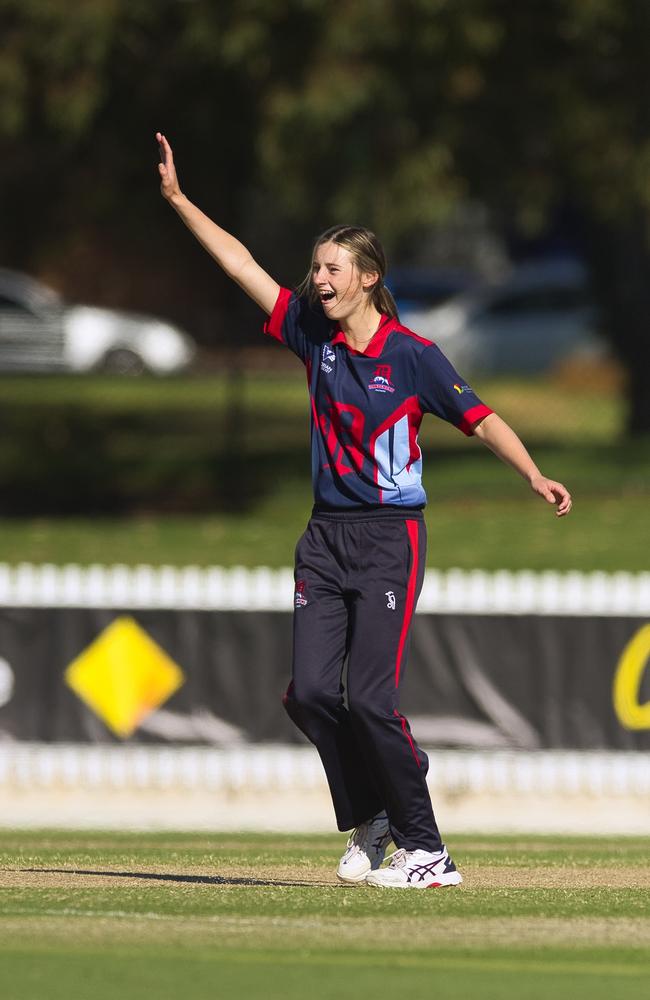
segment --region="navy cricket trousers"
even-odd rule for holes
[[[399,687],[403,679],[412,617],[423,582],[426,548],[426,530],[421,512],[390,510],[314,513],[296,548],[293,677],[283,701],[288,714],[318,750],[327,776],[339,830],[350,830],[386,809],[395,845],[407,849],[439,850],[442,845],[426,784],[428,757],[417,745],[399,708]]]

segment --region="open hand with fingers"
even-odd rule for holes
[[[572,500],[571,495],[565,486],[558,482],[550,480],[543,476],[539,476],[532,479],[530,483],[532,489],[549,503],[556,505],[556,512],[557,516],[564,516],[570,512],[572,505]]]
[[[163,133],[157,132],[156,137],[159,147],[161,161],[158,165],[159,172],[161,179],[161,193],[166,200],[171,201],[176,197],[180,196],[181,192],[174,162],[172,148]]]

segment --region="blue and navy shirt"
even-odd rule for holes
[[[474,423],[492,412],[464,382],[436,345],[401,326],[397,318],[383,316],[378,329],[363,353],[349,347],[341,330],[326,318],[319,303],[313,304],[282,288],[264,331],[291,349],[305,363],[311,404],[312,475],[315,503],[320,506],[351,509],[386,505],[419,508],[427,502],[422,483],[422,456],[417,436],[424,413],[433,413],[471,436]]]

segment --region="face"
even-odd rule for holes
[[[312,280],[314,288],[321,302],[326,316],[331,319],[341,320],[359,310],[366,308],[369,298],[367,292],[376,282],[377,274],[364,274],[360,273],[350,252],[342,246],[332,242],[326,242],[316,247],[312,267]]]

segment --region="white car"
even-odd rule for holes
[[[608,355],[607,345],[597,332],[598,322],[596,308],[590,295],[585,267],[574,258],[554,258],[522,265],[500,284],[484,286],[457,296],[440,306],[428,307],[420,305],[400,309],[400,321],[422,336],[435,342],[461,372],[500,373],[539,373],[548,371],[568,360],[600,360]]]
[[[187,334],[172,324],[152,316],[135,314],[91,306],[66,304],[54,291],[24,274],[0,268],[0,371],[53,371],[86,372],[94,370],[128,374],[150,372],[161,376],[184,370],[191,363],[196,351],[194,343]]]

